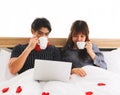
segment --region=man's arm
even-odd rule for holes
[[[37,42],[38,44],[38,40],[35,36],[34,38],[30,39],[29,45],[27,47],[22,53],[20,56],[11,58],[9,62],[9,69],[12,74],[15,74],[19,72],[23,66],[29,54],[34,48],[36,44]]]

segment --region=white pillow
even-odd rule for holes
[[[10,57],[11,53],[10,49],[2,48],[0,50],[0,82],[3,81],[7,80],[15,76],[16,75],[13,75],[9,72],[8,68],[8,64]]]
[[[109,51],[107,52],[103,52],[105,60],[107,64],[108,70],[119,74],[120,76],[120,49],[116,49],[116,50]]]

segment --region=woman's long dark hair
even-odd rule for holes
[[[72,38],[73,36],[78,34],[81,33],[85,35],[86,35],[86,37],[85,41],[89,41],[89,30],[88,26],[86,22],[82,20],[75,20],[77,21],[73,22],[72,27],[71,25],[70,33],[67,40],[66,44],[63,49],[62,52],[63,50],[63,54],[65,50],[68,49],[73,49],[74,45],[74,41],[73,43]],[[80,54],[80,58],[81,57],[84,59],[87,54],[86,49],[82,50],[79,50]],[[84,56],[83,57],[83,55],[84,55]]]

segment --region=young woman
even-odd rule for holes
[[[81,20],[78,20],[74,22],[71,27],[71,31],[67,40],[67,42],[63,49],[62,54],[62,59],[63,61],[67,61],[72,62],[72,69],[71,73],[74,74],[81,75],[79,76],[84,77],[86,74],[85,70],[82,68],[80,68],[87,65],[91,65],[100,67],[104,69],[107,69],[106,63],[105,63],[103,54],[101,53],[99,49],[95,44],[91,43],[90,39],[89,38],[89,30],[88,26],[86,22]],[[86,44],[85,43],[85,48],[81,50],[82,49],[78,49],[77,42],[85,42]]]

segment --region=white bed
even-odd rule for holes
[[[15,76],[10,74],[7,67],[7,63],[9,59],[11,53],[10,52],[8,49],[2,47],[0,51],[0,91],[0,95],[119,95],[120,93],[119,87],[120,85],[120,59],[119,61],[120,55],[120,50],[119,48],[120,44],[116,46],[113,47],[116,48],[114,47],[118,48],[110,51],[104,51],[103,53],[108,66],[108,70],[105,70],[97,67],[91,66],[87,66],[83,67],[86,71],[87,72],[87,76],[85,77],[80,77],[76,75],[71,75],[71,77],[69,81],[67,82],[56,81],[42,82],[34,81],[33,77],[33,73],[34,69],[30,69],[23,73],[19,75],[15,75]]]

